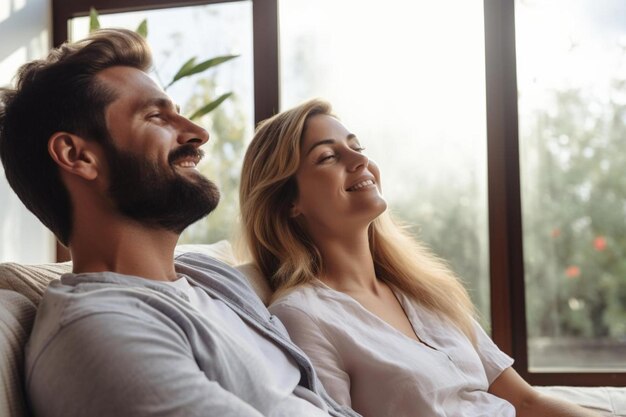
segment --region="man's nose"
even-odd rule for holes
[[[207,142],[208,142],[210,136],[208,131],[199,125],[195,123],[188,119],[185,119],[184,126],[181,130],[181,133],[179,134],[178,141],[180,144],[184,144],[193,143],[198,145],[196,146],[201,146]]]

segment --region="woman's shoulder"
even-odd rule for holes
[[[309,321],[317,323],[317,325],[324,326],[328,325],[333,326],[340,322],[344,322],[346,318],[354,314],[354,302],[346,295],[329,287],[317,279],[306,284],[295,287],[282,293],[278,293],[269,307],[270,312],[282,318],[287,316],[294,321],[296,317],[301,321]]]
[[[336,291],[330,289],[320,281],[315,280],[306,284],[300,285],[281,292],[279,291],[275,296],[268,309],[273,313],[277,311],[299,311],[311,317],[318,317],[332,315],[343,308],[340,294],[336,294]]]
[[[319,286],[312,282],[312,283],[303,284],[286,290],[280,290],[275,294],[269,308],[280,306],[282,307],[299,306],[307,306],[321,302],[320,295],[321,297]]]

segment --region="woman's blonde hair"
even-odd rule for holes
[[[323,270],[323,259],[307,232],[298,220],[290,215],[290,208],[298,193],[295,176],[300,163],[300,146],[309,118],[319,114],[332,116],[330,103],[315,99],[276,115],[260,123],[245,155],[242,170],[240,190],[240,201],[244,239],[250,255],[277,294],[309,282],[318,277]],[[386,211],[371,223],[369,230],[369,242],[377,277],[416,300],[434,312],[441,313],[461,330],[471,341],[475,342],[473,323],[474,309],[467,292],[457,278],[445,264],[394,222]]]

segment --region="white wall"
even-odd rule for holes
[[[9,85],[19,66],[25,62],[45,56],[50,48],[52,35],[51,12],[51,0],[0,0],[0,87]],[[52,261],[55,256],[53,236],[22,204],[7,184],[3,171],[0,177],[0,261],[10,261],[28,263],[38,263]]]

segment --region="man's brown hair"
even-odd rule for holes
[[[152,65],[151,52],[145,40],[134,32],[122,29],[104,29],[95,32],[85,39],[74,43],[66,43],[50,52],[47,58],[30,62],[22,66],[17,73],[15,87],[0,89],[0,156],[8,182],[24,204],[52,231],[63,244],[68,245],[72,228],[72,208],[68,192],[60,178],[59,169],[48,152],[48,141],[55,132],[68,132],[106,145],[109,138],[105,117],[106,107],[116,98],[114,93],[95,78],[99,72],[112,66],[130,66],[146,72]]]

